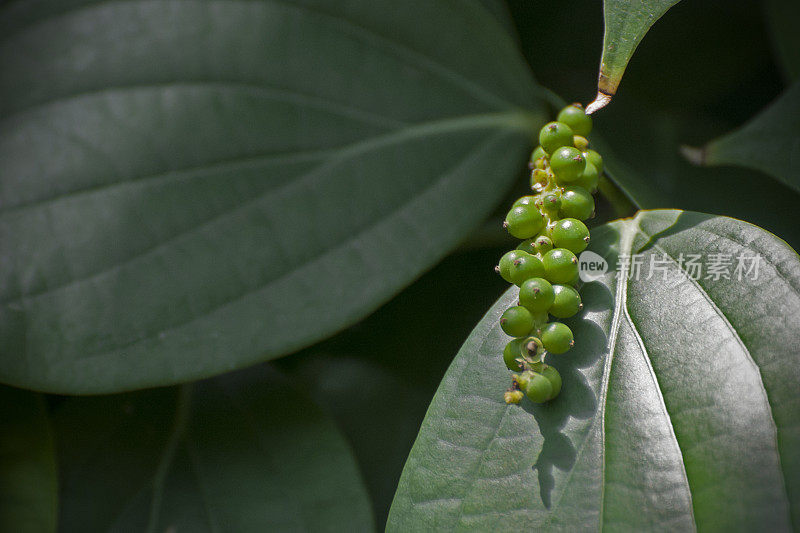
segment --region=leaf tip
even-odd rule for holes
[[[612,100],[612,95],[605,93],[599,90],[595,99],[589,104],[586,107],[585,113],[589,115],[601,109],[607,105]]]
[[[706,150],[703,148],[698,148],[685,145],[681,145],[679,149],[680,153],[686,160],[695,165],[700,166],[704,165],[706,161]]]

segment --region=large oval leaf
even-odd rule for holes
[[[583,286],[585,313],[572,321],[577,347],[553,362],[565,380],[559,399],[544,405],[507,406],[501,397],[510,379],[499,353],[507,339],[496,323],[502,311],[516,300],[516,289],[506,293],[476,327],[449,369],[433,401],[403,473],[389,517],[390,531],[436,528],[483,530],[551,529],[556,530],[758,530],[782,531],[800,523],[800,364],[797,347],[800,330],[800,261],[796,253],[774,236],[739,220],[679,211],[652,211],[593,230],[593,249],[606,257],[612,268],[602,280]],[[761,257],[756,279],[745,268],[741,281],[735,272],[738,257]],[[714,279],[710,264],[723,265],[730,255],[729,278]],[[691,264],[698,262],[706,266],[698,278]],[[647,279],[651,260],[656,274]],[[645,265],[635,277],[636,264]]]
[[[34,533],[47,533],[56,531],[57,489],[55,455],[49,420],[46,413],[44,398],[38,394],[0,386],[0,531]]]
[[[533,133],[541,123],[534,81],[505,29],[477,0],[415,0],[398,5],[331,0],[43,1],[24,0],[5,5],[0,20],[0,310],[0,381],[42,390],[75,393],[115,391],[199,378],[285,354],[333,333],[367,314],[451,250],[492,208],[523,163]]]
[[[701,150],[685,148],[684,153],[693,163],[710,165],[735,165],[764,172],[770,175],[796,191],[800,191],[800,81],[795,83],[760,113],[740,128],[709,143]]]
[[[350,450],[333,421],[271,369],[260,367],[193,385],[107,397],[71,399],[55,415],[62,484],[60,526],[62,531],[166,531],[217,532],[373,530],[372,518],[365,489]]]
[[[650,0],[645,2],[638,0],[603,0],[605,29],[598,82],[598,92],[596,100],[587,107],[587,112],[591,113],[605,106],[615,94],[629,61],[640,42],[651,27],[663,14],[681,0]]]

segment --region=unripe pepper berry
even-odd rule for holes
[[[570,328],[564,324],[559,322],[551,322],[544,327],[542,331],[542,335],[541,339],[546,350],[551,353],[555,354],[559,354],[567,352],[574,345],[573,334]]]
[[[552,283],[565,284],[570,283],[578,277],[578,261],[576,256],[569,250],[562,248],[554,248],[543,256],[542,261],[545,271],[545,278]]]
[[[495,270],[499,273],[504,280],[510,283],[513,283],[510,272],[510,268],[516,259],[524,255],[531,255],[519,250],[511,250],[503,255],[499,261],[498,265]]]
[[[543,212],[551,215],[555,215],[559,210],[561,206],[561,199],[559,195],[553,193],[545,195],[542,199],[542,204],[541,208]]]
[[[548,157],[547,156],[547,154],[541,146],[537,146],[535,150],[532,152],[531,159],[530,158],[531,163],[535,164],[537,160]]]
[[[533,373],[526,384],[525,391],[527,397],[534,403],[543,403],[552,397],[553,393],[552,385],[549,379],[539,373]]]
[[[530,254],[535,254],[539,252],[536,248],[534,239],[528,239],[523,241],[517,246],[516,250],[523,251]]]
[[[547,312],[557,318],[568,318],[573,316],[579,312],[583,307],[580,295],[576,289],[568,285],[561,285],[557,284],[552,286],[554,293],[554,301]]]
[[[575,135],[586,136],[592,131],[592,121],[591,117],[585,114],[583,107],[579,104],[573,104],[562,109],[557,116],[557,121],[567,124],[573,131]]]
[[[567,146],[558,149],[552,154],[550,162],[551,168],[557,180],[560,185],[566,185],[570,184],[578,179],[584,171],[586,166],[586,161],[582,153],[577,149],[571,146]]]
[[[561,198],[561,206],[559,212],[560,218],[572,218],[580,220],[586,220],[591,216],[595,209],[595,203],[589,191],[582,187],[578,186],[570,186],[564,189]]]
[[[538,235],[534,240],[534,248],[536,252],[543,255],[547,252],[553,249],[553,244],[551,239],[545,235]]]
[[[578,178],[569,184],[582,187],[591,193],[596,192],[599,184],[599,174],[595,166],[591,163],[587,161],[584,170]]]
[[[520,287],[527,279],[538,277],[543,277],[545,273],[544,265],[538,257],[528,254],[518,256],[511,264],[508,271],[511,284],[512,283]]]
[[[574,218],[565,218],[555,223],[549,233],[555,247],[568,249],[575,254],[582,252],[588,246],[590,238],[588,229],[583,222]]]
[[[588,149],[584,154],[584,156],[587,162],[592,164],[597,170],[598,174],[602,174],[604,168],[603,163],[603,158],[599,153],[592,149]]]
[[[543,312],[548,310],[553,304],[555,295],[552,285],[546,280],[540,277],[535,277],[527,280],[521,285],[519,295],[519,300],[521,304],[532,312]]]
[[[527,335],[531,330],[533,326],[533,318],[529,310],[522,306],[515,306],[506,310],[501,317],[500,324],[504,332],[513,337],[522,337]]]
[[[507,214],[504,226],[512,236],[521,239],[525,239],[533,237],[541,231],[545,224],[545,220],[543,216],[536,206],[532,205],[521,205],[512,208]]]
[[[539,141],[541,146],[546,153],[552,155],[558,149],[565,146],[572,146],[574,133],[570,127],[563,123],[557,122],[550,122],[541,129],[539,135]]]
[[[520,371],[522,369],[517,359],[522,357],[523,344],[527,339],[523,337],[514,339],[507,343],[503,351],[503,358],[506,366],[509,370],[516,371]]]
[[[516,200],[512,206],[512,209],[516,207],[523,206],[529,206],[527,205],[535,206],[537,198],[534,196],[527,195],[529,196],[523,196]]]
[[[558,371],[553,367],[547,364],[540,372],[541,375],[548,379],[551,385],[552,390],[550,395],[548,399],[553,399],[558,396],[562,387],[562,379]]]

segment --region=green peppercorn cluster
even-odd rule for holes
[[[557,370],[545,362],[546,354],[564,354],[574,345],[573,334],[569,327],[558,320],[572,317],[584,308],[577,287],[579,280],[578,255],[588,246],[590,238],[585,220],[594,216],[595,205],[592,194],[596,192],[603,167],[602,156],[590,148],[586,137],[591,131],[592,121],[580,104],[573,104],[560,111],[556,121],[546,124],[539,133],[539,145],[532,154],[530,162],[532,195],[520,197],[512,206],[503,225],[512,236],[522,240],[517,248],[503,255],[496,270],[506,281],[519,286],[519,303],[505,311],[499,321],[504,332],[514,338],[504,347],[503,358],[508,369],[514,371],[511,388],[505,392],[506,403],[518,403],[525,395],[533,402],[540,403],[555,398],[561,390],[561,378]]]

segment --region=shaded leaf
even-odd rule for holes
[[[383,530],[388,512],[401,471],[433,392],[402,380],[397,374],[374,361],[375,353],[364,353],[355,349],[355,355],[318,353],[302,361],[292,374],[293,380],[300,379],[315,391],[315,396],[335,418],[351,445],[356,459],[364,475],[365,483],[372,500],[377,530]],[[402,351],[395,351],[398,358],[404,355]]]
[[[701,150],[684,148],[684,154],[689,160],[698,164],[713,165],[736,165],[766,173],[800,193],[800,82],[796,82],[776,100],[742,127],[709,143]]]
[[[607,258],[610,269],[604,278],[581,288],[586,309],[580,317],[568,321],[575,334],[576,348],[552,361],[565,381],[560,397],[548,404],[507,406],[501,397],[510,380],[500,354],[507,339],[496,323],[503,310],[517,300],[516,289],[507,292],[476,327],[453,362],[432,403],[405,468],[390,514],[389,531],[442,527],[475,530],[545,529],[552,530],[740,530],[761,529],[784,531],[800,523],[800,375],[796,342],[800,324],[800,260],[795,252],[770,233],[735,219],[678,211],[650,211],[593,230],[593,250]],[[714,254],[731,254],[730,279],[709,277],[706,269],[696,280],[688,267],[689,254],[701,254],[707,267]],[[619,258],[639,253],[642,266],[653,260],[666,271],[648,279],[645,267],[629,279],[631,262]],[[744,274],[741,282],[735,272],[738,257],[751,257],[760,256],[758,275]],[[617,268],[626,275],[616,280]]]
[[[670,8],[681,0],[652,0],[645,2],[638,0],[604,0],[604,14],[605,28],[598,83],[598,96],[587,108],[587,112],[591,113],[605,106],[615,94],[626,67],[635,50],[652,25]]]
[[[65,531],[237,531],[371,531],[372,519],[367,496],[349,448],[333,422],[301,394],[289,387],[283,377],[265,366],[178,389],[160,389],[116,396],[70,399],[55,416],[62,482],[60,528]]]
[[[395,298],[354,327],[305,351],[274,362],[296,382],[304,382],[314,393],[315,400],[330,412],[351,444],[371,498],[378,529],[383,530],[402,469],[439,382],[463,340],[506,284],[490,267],[505,250],[495,249],[452,254]],[[442,321],[442,308],[432,302],[446,302],[449,310],[445,328]]]
[[[0,381],[53,392],[98,393],[167,384],[208,376],[295,351],[359,320],[444,256],[488,214],[522,165],[541,120],[534,82],[507,31],[475,0],[405,2],[402,6],[328,0],[219,0],[100,2],[26,1],[10,3],[0,15],[0,340]]]
[[[797,22],[800,18],[800,4],[794,0],[767,0],[764,5],[766,15],[767,25],[771,33],[773,45],[780,65],[788,79],[795,80],[800,77],[800,35],[797,31]]]
[[[54,532],[56,528],[57,498],[57,485],[55,458],[52,435],[42,395],[7,387],[0,386],[0,531],[27,533]]]

